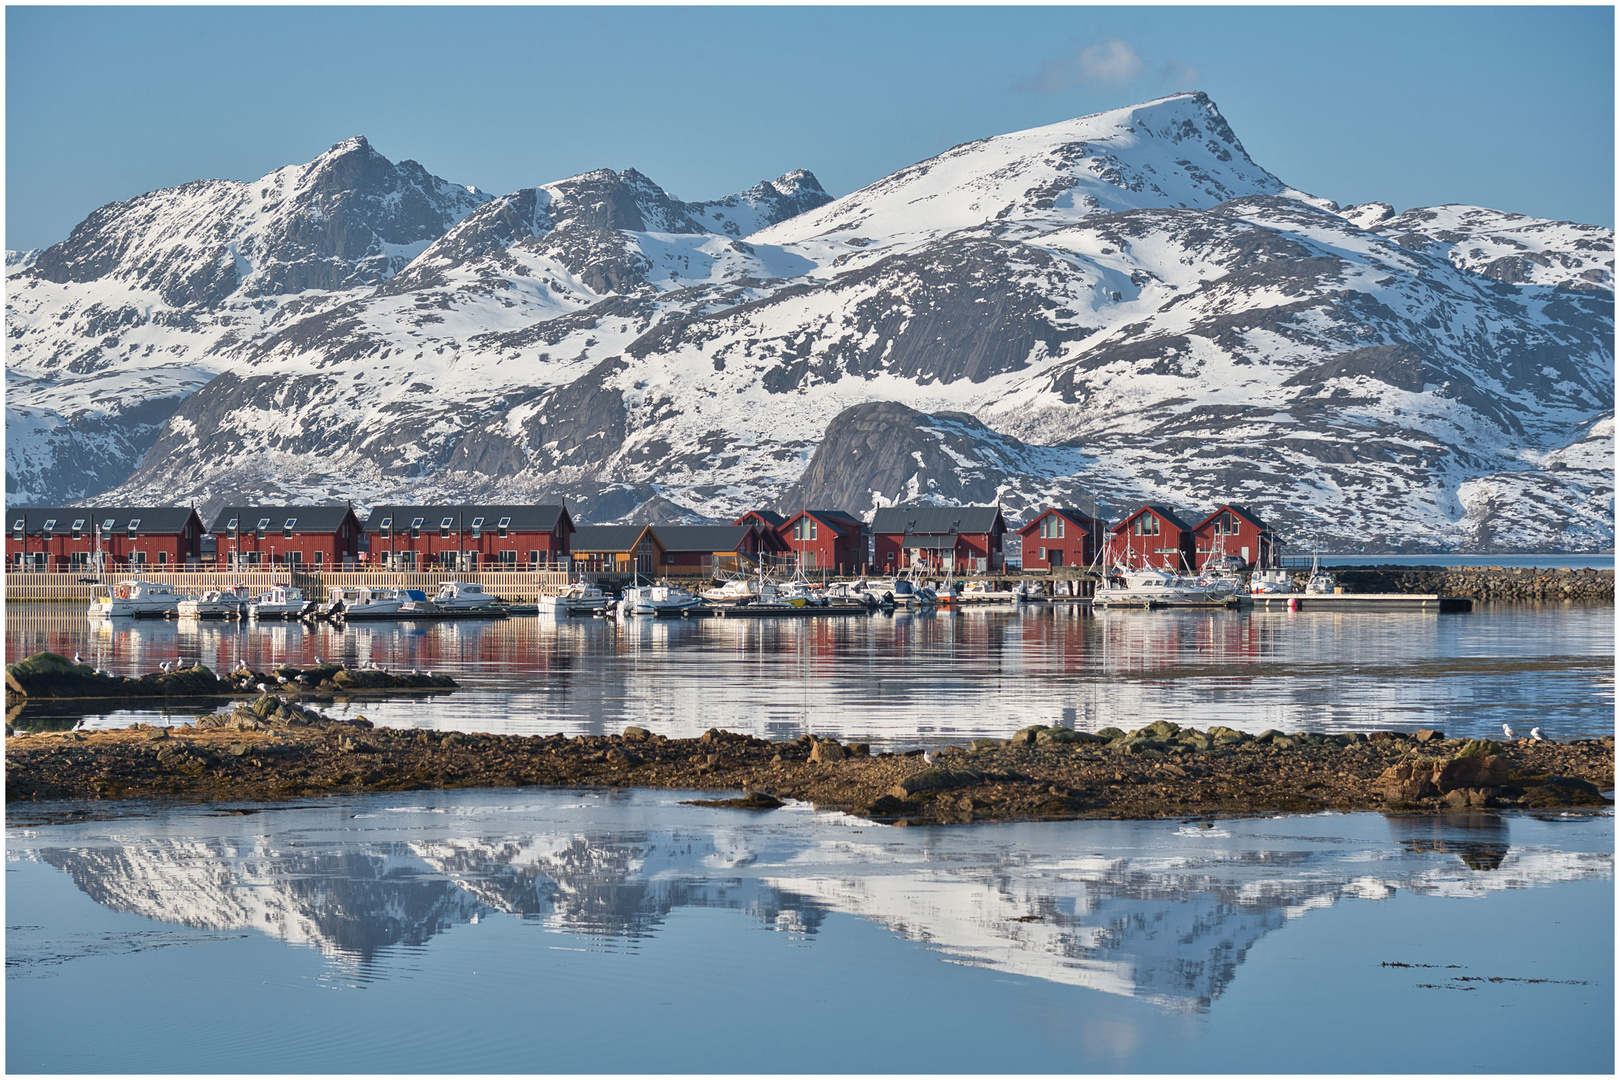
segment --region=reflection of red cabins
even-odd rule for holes
[[[1194,541],[1192,528],[1172,510],[1159,505],[1144,505],[1110,530],[1107,553],[1110,564],[1123,564],[1131,567],[1150,566],[1161,567],[1179,573],[1191,572],[1195,567]]]
[[[372,561],[383,568],[401,570],[459,569],[471,571],[530,570],[567,561],[575,526],[564,505],[502,505],[376,506],[367,521]]]
[[[676,574],[704,574],[722,570],[741,571],[756,565],[760,554],[776,555],[787,552],[787,547],[775,530],[751,527],[748,523],[727,525],[676,526],[655,526],[654,530],[665,549],[664,572]]]
[[[874,564],[882,572],[902,571],[914,565],[931,570],[949,569],[967,572],[997,571],[1001,569],[1001,554],[1006,524],[997,506],[940,506],[924,505],[887,507],[876,511],[871,528],[874,541]]]
[[[1027,570],[1056,568],[1062,566],[1089,566],[1094,562],[1102,545],[1103,522],[1073,509],[1049,508],[1033,518],[1018,530],[1021,538],[1022,567]]]
[[[780,525],[777,531],[786,546],[799,554],[802,567],[807,571],[829,571],[839,574],[854,574],[865,561],[864,523],[854,516],[840,510],[804,510],[790,517]]]
[[[317,506],[227,506],[217,513],[210,531],[215,539],[216,559],[221,567],[245,568],[264,565],[310,566],[316,568],[341,568],[354,565],[360,557],[363,530],[351,507],[344,504]]]
[[[1198,570],[1227,557],[1239,559],[1248,567],[1273,565],[1276,553],[1274,534],[1258,517],[1245,508],[1230,504],[1225,504],[1193,527]]]
[[[8,511],[7,562],[16,569],[66,571],[88,569],[94,562],[98,534],[104,563],[112,565],[131,564],[132,568],[177,568],[198,561],[204,528],[194,508],[152,507],[134,508],[70,507],[66,508],[22,508]]]

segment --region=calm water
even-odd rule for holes
[[[8,814],[6,1068],[13,1072],[1368,1072],[1612,1072],[1614,1067],[1613,817],[1463,815],[1439,820],[1341,814],[1197,824],[1079,822],[895,830],[794,806],[762,816],[677,805],[677,793],[527,790],[349,797],[238,816],[181,807],[54,825],[16,807]]]
[[[174,658],[225,670],[242,658],[257,667],[338,659],[452,674],[466,688],[432,698],[333,707],[391,725],[512,733],[614,733],[633,723],[674,736],[690,736],[716,726],[772,738],[794,738],[807,731],[886,744],[932,744],[1008,734],[1026,724],[1135,728],[1162,717],[1199,726],[1218,723],[1246,730],[1357,730],[1438,728],[1457,735],[1500,735],[1500,725],[1539,726],[1559,739],[1614,733],[1615,642],[1613,605],[1484,605],[1467,614],[1113,611],[1090,616],[1061,605],[937,614],[778,620],[611,621],[522,618],[499,621],[360,623],[345,630],[299,624],[88,620],[78,605],[12,605],[6,624],[7,661],[48,648],[123,673],[147,672]],[[195,713],[124,712],[86,717],[89,726],[188,720]],[[27,707],[13,724],[71,726],[80,714]]]

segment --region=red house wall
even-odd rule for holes
[[[438,522],[424,522],[419,535],[413,539],[407,520],[401,529],[396,521],[389,537],[383,537],[380,532],[370,533],[370,561],[381,564],[386,556],[412,552],[416,554],[415,564],[418,570],[426,571],[437,565],[441,552],[478,552],[479,570],[495,570],[501,567],[500,551],[515,552],[516,568],[528,568],[531,552],[539,551],[541,564],[553,564],[567,557],[569,552],[569,529],[560,522],[555,531],[521,531],[509,528],[505,537],[500,537],[498,527],[485,525],[476,539],[470,527],[460,532],[453,527],[448,538],[441,537]]]
[[[789,550],[803,554],[803,567],[809,571],[827,571],[839,574],[853,573],[859,568],[864,552],[857,554],[861,534],[851,527],[851,531],[843,533],[826,523],[809,515],[799,515],[785,522],[776,533]],[[816,524],[816,539],[794,538],[794,529],[800,520],[807,522],[814,520]]]
[[[1195,568],[1194,538],[1191,529],[1182,529],[1150,510],[1143,510],[1132,515],[1110,533],[1107,555],[1110,564],[1125,563],[1133,567],[1145,565],[1160,567],[1179,573],[1189,572]],[[1132,524],[1138,517],[1148,515],[1158,519],[1160,531],[1157,535],[1137,536],[1132,533]]]
[[[190,522],[178,533],[138,533],[132,538],[126,530],[115,530],[102,538],[101,551],[108,564],[128,563],[134,553],[143,555],[148,566],[184,567],[189,559],[199,556],[202,530],[196,522]],[[52,531],[48,539],[40,534],[29,533],[25,541],[14,540],[12,532],[6,532],[6,561],[8,566],[16,566],[18,557],[26,553],[32,570],[40,553],[46,553],[45,569],[56,571],[68,570],[72,565],[75,552],[90,558],[96,550],[94,529],[88,521],[78,540],[72,539],[72,519],[68,518]]]
[[[1070,566],[1088,566],[1095,560],[1096,552],[1093,547],[1092,530],[1095,526],[1063,515],[1055,515],[1051,510],[1039,515],[1020,530],[1022,563],[1025,569],[1050,569],[1053,565]],[[1041,537],[1039,527],[1042,521],[1055,516],[1060,516],[1064,523],[1064,537]],[[1053,554],[1061,555],[1060,560],[1054,564]],[[1046,552],[1045,556],[1040,555],[1043,548]]]
[[[1199,570],[1220,555],[1223,549],[1225,554],[1242,557],[1251,565],[1268,562],[1270,557],[1269,542],[1262,537],[1261,531],[1253,522],[1234,512],[1232,516],[1238,527],[1235,534],[1215,535],[1215,521],[1205,522],[1195,529],[1195,545]],[[1249,553],[1244,556],[1245,547]]]

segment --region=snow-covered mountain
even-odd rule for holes
[[[98,211],[62,246],[8,260],[8,502],[54,501],[111,487],[108,498],[354,498],[568,498],[586,520],[615,520],[654,498],[661,511],[727,518],[753,505],[837,504],[859,513],[902,498],[1000,500],[1012,517],[1045,500],[1159,501],[1197,510],[1227,499],[1252,504],[1298,542],[1330,548],[1607,548],[1613,544],[1613,231],[1468,207],[1339,206],[1291,188],[1255,163],[1205,95],[1183,95],[962,145],[834,201],[802,170],[715,202],[683,203],[637,172],[602,170],[489,199],[379,159],[366,170],[416,198],[417,249],[358,211],[368,242],[298,248],[267,192],[296,191],[368,147],[358,140],[252,185],[195,184]]]

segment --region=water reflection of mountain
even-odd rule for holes
[[[1510,848],[1498,822],[1432,824],[1392,820],[1393,840],[1304,845],[1235,839],[1220,829],[1185,828],[1167,844],[1162,825],[1151,855],[1077,855],[1061,849],[1062,830],[1048,830],[1051,848],[1002,850],[963,833],[897,840],[894,831],[820,828],[789,835],[739,828],[550,828],[513,836],[414,835],[407,841],[326,843],[137,837],[94,845],[42,848],[34,856],[68,873],[85,893],[106,906],[196,928],[254,929],[386,972],[389,948],[424,944],[444,930],[498,912],[538,921],[548,930],[583,935],[609,947],[634,949],[636,939],[666,931],[667,916],[680,908],[723,908],[744,912],[754,924],[813,938],[832,912],[869,919],[956,962],[1148,1000],[1173,1009],[1202,1009],[1223,992],[1255,943],[1287,922],[1347,897],[1380,900],[1400,889],[1449,897],[1612,875],[1613,855]]]

